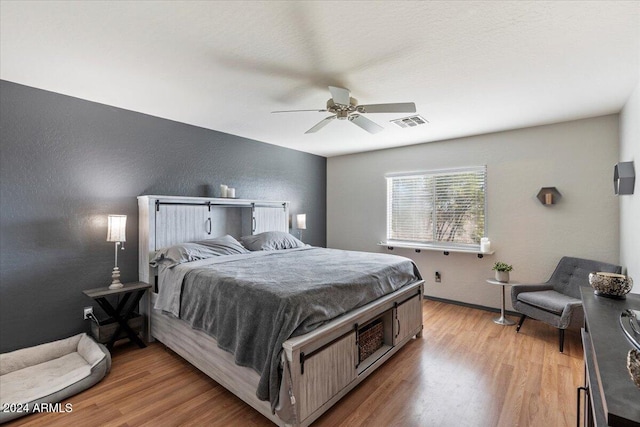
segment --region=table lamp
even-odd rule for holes
[[[301,241],[302,239],[302,230],[306,230],[306,214],[297,214],[296,217],[297,227],[300,231],[299,232],[299,237]]]
[[[115,265],[112,274],[112,282],[108,289],[119,289],[123,287],[123,285],[120,281],[120,271],[117,264],[118,247],[121,246],[121,250],[124,250],[122,243],[126,241],[126,215],[108,215],[108,223],[107,242],[115,242]]]

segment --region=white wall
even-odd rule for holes
[[[621,265],[626,266],[628,275],[635,279],[635,285],[631,292],[640,293],[640,187],[638,175],[640,175],[640,82],[620,114],[620,161],[633,161],[636,174],[636,181],[634,195],[619,196],[620,210],[620,257]]]
[[[531,283],[546,281],[562,255],[619,263],[619,200],[614,196],[612,182],[613,166],[618,158],[618,114],[602,117],[372,152],[329,158],[327,162],[327,247],[376,252],[387,251],[375,243],[386,238],[386,190],[385,173],[480,165],[487,164],[488,188],[488,233],[497,254],[478,259],[475,255],[424,251],[419,254],[407,249],[395,249],[392,253],[409,257],[415,260],[425,279],[427,295],[491,307],[500,307],[499,288],[486,284],[485,279],[492,276],[491,266],[498,260],[513,264],[512,281]],[[536,197],[540,187],[555,186],[563,196],[558,204],[550,207],[542,205]],[[442,283],[434,283],[434,271],[442,273]]]

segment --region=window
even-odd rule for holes
[[[386,176],[387,182],[387,240],[391,242],[442,247],[477,248],[485,232],[486,206],[485,202],[486,184],[486,166],[460,169],[431,171],[407,174],[390,174]]]

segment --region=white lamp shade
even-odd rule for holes
[[[126,242],[126,215],[108,215],[108,223],[107,242]]]
[[[296,215],[297,228],[302,230],[306,229],[306,214],[300,214]]]

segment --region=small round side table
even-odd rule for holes
[[[493,319],[494,322],[501,325],[508,326],[514,325],[515,323],[505,317],[505,286],[509,285],[513,285],[514,283],[505,282],[501,282],[494,279],[486,279],[487,283],[495,285],[502,285],[502,294],[501,313],[500,317]]]

